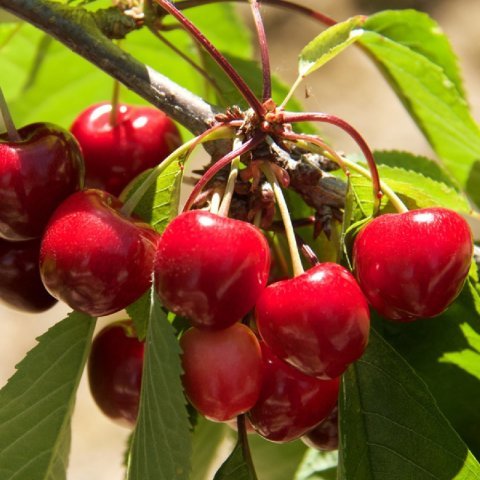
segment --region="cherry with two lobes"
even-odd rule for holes
[[[150,226],[130,216],[125,215],[121,210],[123,204],[115,197],[106,192],[94,189],[87,189],[72,195],[59,206],[52,216],[45,230],[40,249],[40,272],[44,284],[51,295],[67,304],[73,309],[95,317],[107,315],[123,309],[141,296],[150,286],[156,248],[159,236]]]
[[[84,165],[79,145],[70,133],[55,125],[48,123],[34,123],[18,129],[19,140],[12,140],[7,133],[0,134],[0,238],[10,241],[22,241],[40,237],[52,213],[63,200],[83,186],[84,174]]]
[[[142,374],[144,359],[144,342],[137,339],[131,320],[121,320],[107,326],[98,333],[93,342],[88,362],[88,377],[91,393],[96,403],[106,416],[125,426],[131,427],[135,425],[139,407]]]
[[[135,106],[123,104],[118,104],[112,119],[112,105],[108,103],[100,103],[89,107],[76,118],[71,127],[71,131],[80,144],[84,156],[86,175],[85,181],[86,187],[104,190],[117,196],[132,179],[145,170],[156,166],[182,143],[179,131],[174,123],[169,117],[159,110],[149,106]]]
[[[356,237],[353,250],[354,270],[359,283],[370,304],[385,318],[398,321],[410,321],[420,318],[429,318],[441,314],[456,298],[460,292],[468,274],[473,254],[473,240],[469,225],[460,215],[451,210],[439,207],[421,209],[397,214],[387,214],[377,217],[365,226]]]

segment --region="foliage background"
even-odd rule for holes
[[[356,126],[375,149],[406,149],[416,153],[432,156],[430,149],[392,92],[367,58],[352,48],[308,79],[309,97],[305,102],[307,109],[328,111],[344,118]],[[476,21],[480,16],[480,3],[476,0],[458,0],[451,2],[445,0],[425,1],[390,1],[344,0],[340,2],[311,0],[303,3],[323,10],[335,18],[342,19],[357,13],[367,13],[368,7],[374,5],[375,9],[414,5],[419,9],[428,8],[430,14],[440,23],[450,39],[459,58],[469,99],[475,119],[480,119],[480,35]],[[73,442],[69,480],[109,480],[122,478],[122,452],[128,431],[113,424],[98,411],[90,397],[87,385],[83,379],[80,389],[73,424]],[[318,26],[304,18],[277,10],[265,8],[265,21],[271,49],[273,71],[288,82],[295,78],[297,54],[302,47],[318,33]],[[0,308],[4,333],[0,337],[0,385],[14,372],[14,366],[35,343],[35,338],[60,319],[65,317],[67,310],[64,306],[57,306],[47,314],[36,317],[24,315]],[[339,149],[350,151],[352,144],[332,129],[328,134]],[[66,115],[71,118],[82,105],[76,103]],[[97,329],[110,320],[106,319],[98,322]],[[480,228],[476,227],[476,237],[480,237]]]

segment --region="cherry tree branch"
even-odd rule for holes
[[[217,112],[213,106],[147,65],[140,62],[114,44],[105,34],[103,26],[96,21],[95,15],[81,8],[69,6],[48,0],[0,0],[0,7],[42,30],[114,78],[177,121],[195,134],[199,134],[206,130]]]

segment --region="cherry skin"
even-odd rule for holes
[[[80,143],[85,160],[86,174],[86,187],[99,188],[117,196],[129,182],[141,172],[157,165],[182,144],[179,131],[171,119],[159,110],[148,106],[135,106],[123,104],[118,104],[114,126],[110,123],[112,105],[108,103],[99,103],[91,106],[85,110],[76,118],[71,127],[71,131]]]
[[[262,357],[259,343],[253,332],[243,324],[237,323],[228,328],[216,331],[209,331],[191,328],[185,332],[180,341],[180,345],[183,351],[182,362],[184,373],[182,379],[186,394],[193,406],[204,416],[215,421],[226,421],[246,412],[254,405],[258,398],[262,379]]]
[[[19,129],[20,141],[10,141],[6,133],[0,134],[0,238],[12,241],[21,241],[40,237],[53,211],[66,197],[83,187],[84,167],[81,152],[77,142],[69,132],[50,123],[34,123]]]
[[[248,415],[253,426],[260,435],[274,442],[287,442],[299,438],[326,418],[337,404],[339,387],[339,379],[322,380],[306,375],[279,359],[263,342],[261,346],[264,365],[264,372],[262,386],[259,399]]]
[[[41,280],[38,263],[39,261],[40,240],[33,240],[22,242],[10,242],[0,239],[0,298],[3,303],[12,308],[22,311],[32,313],[37,313],[42,312],[52,307],[58,301],[47,292]]]
[[[49,292],[56,298],[63,301],[76,310],[95,317],[107,315],[123,309],[141,296],[150,286],[158,234],[149,225],[121,213],[122,202],[106,192],[94,189],[88,189],[72,195],[58,207],[46,228],[40,251],[40,269],[43,282]]]
[[[354,271],[360,285],[369,302],[380,314],[388,319],[399,321],[410,321],[419,318],[429,318],[440,314],[452,303],[461,291],[469,270],[473,253],[472,233],[468,224],[459,214],[444,208],[427,208],[399,214],[385,214],[374,219],[362,229],[355,239],[353,251]]]
[[[260,336],[276,355],[305,373],[323,379],[335,378],[342,374],[348,366],[362,355],[367,345],[369,332],[369,311],[367,302],[353,276],[342,266],[332,263],[322,263],[296,277],[269,285],[262,293],[256,305],[255,313]]]
[[[130,427],[134,427],[137,417],[139,404],[144,355],[144,342],[139,341],[135,334],[131,320],[122,320],[109,325],[100,331],[94,339],[88,361],[88,378],[91,393],[96,403],[106,416],[120,423]]]
[[[300,438],[309,447],[317,450],[326,451],[330,451],[337,450],[339,443],[338,420],[338,407],[335,407],[329,416],[313,429]]]
[[[189,319],[194,327],[209,329],[225,328],[238,321],[252,309],[258,297],[264,288],[268,279],[270,262],[270,253],[267,241],[260,231],[251,224],[202,211],[196,210],[179,215],[171,222],[163,233],[159,242],[155,266],[156,289],[164,305],[170,310]]]

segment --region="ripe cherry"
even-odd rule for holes
[[[70,196],[54,213],[45,231],[40,250],[40,268],[42,279],[46,287],[54,297],[65,302],[74,309],[95,317],[107,315],[120,310],[139,298],[150,286],[158,234],[145,223],[125,215],[121,211],[122,203],[116,198],[106,192],[93,189],[88,189]]]
[[[83,159],[77,142],[69,132],[49,123],[34,123],[19,129],[20,141],[11,141],[6,133],[0,135],[0,238],[12,241],[21,241],[40,237],[53,211],[65,198],[82,187],[84,175]]]
[[[8,306],[25,312],[36,313],[42,312],[53,306],[58,301],[50,295],[45,288],[41,280],[38,263],[39,259],[40,241],[36,240],[21,242],[10,242],[0,239],[0,299]]]
[[[144,342],[139,341],[135,334],[131,321],[127,320],[122,320],[109,325],[99,332],[93,341],[88,363],[88,376],[91,393],[98,406],[109,418],[128,426],[134,426],[138,413],[144,355]]]
[[[259,399],[249,413],[250,421],[257,432],[262,436],[272,441],[279,442],[287,442],[299,438],[317,425],[329,415],[337,403],[339,387],[339,379],[322,380],[306,375],[279,359],[266,345],[262,343],[262,351],[264,367],[263,381]]]
[[[182,143],[179,131],[171,119],[159,110],[148,106],[135,106],[123,104],[118,104],[112,124],[111,117],[112,104],[107,103],[101,103],[90,106],[79,115],[71,126],[71,131],[80,143],[85,160],[86,174],[86,187],[99,188],[117,196],[129,182],[141,172],[157,165]]]
[[[210,329],[226,328],[239,320],[251,310],[267,282],[270,263],[270,253],[267,241],[257,228],[247,223],[203,211],[195,210],[180,215],[171,222],[162,235],[159,243],[155,266],[156,289],[165,306],[170,310],[188,318],[194,327]]]
[[[361,230],[355,241],[353,251],[354,270],[360,285],[369,302],[382,315],[391,320],[405,321],[436,316],[443,312],[455,299],[461,291],[469,270],[473,253],[472,233],[468,224],[459,214],[444,208],[427,208],[399,214],[387,214],[377,217]]]
[[[250,409],[258,399],[262,378],[262,360],[260,347],[257,338],[249,328],[239,322],[228,328],[216,331],[207,331],[194,328],[187,330],[181,338],[180,344],[183,351],[182,362],[184,373],[182,378],[186,394],[193,405],[199,412],[209,419],[217,421],[225,421],[244,413]]]
[[[335,378],[342,374],[348,366],[362,355],[367,344],[369,332],[369,311],[367,302],[353,276],[342,266],[332,263],[324,263],[315,266],[299,276],[269,285],[263,292],[257,302],[255,311],[258,329],[262,338],[276,355],[305,373],[322,379]]]
[[[328,417],[324,420],[321,423],[301,437],[301,439],[308,447],[324,451],[330,451],[337,450],[339,443],[338,420],[338,407],[335,407]]]

